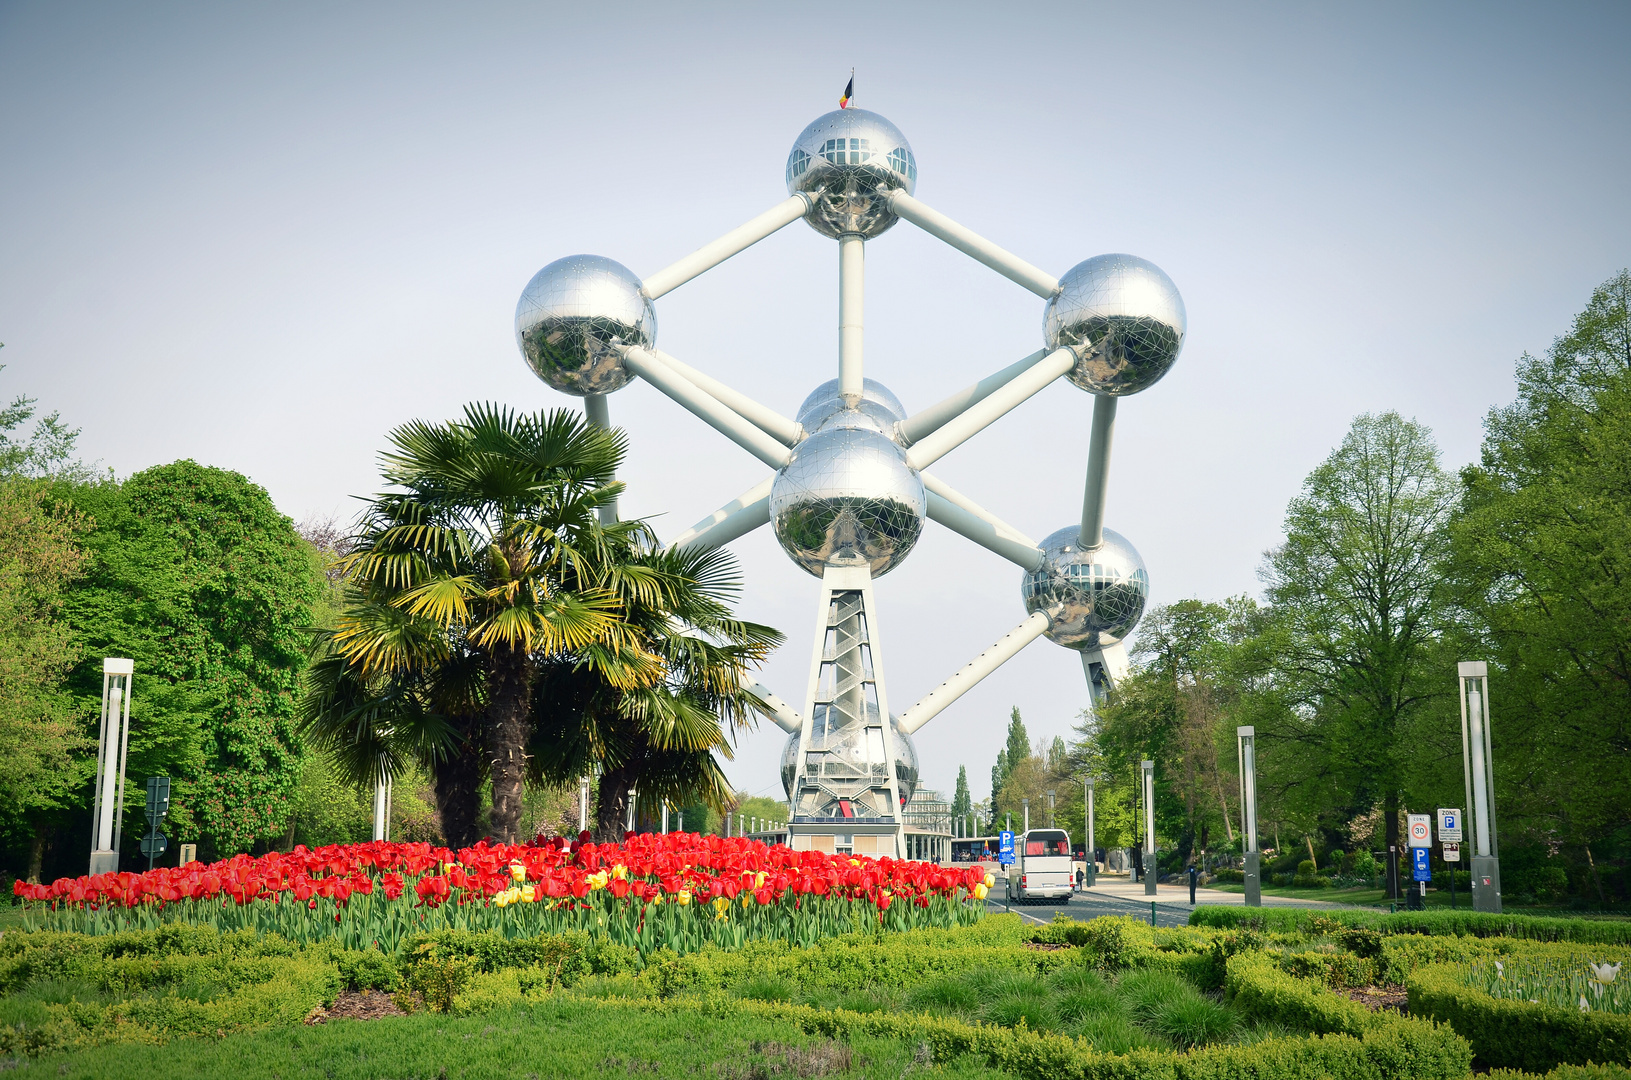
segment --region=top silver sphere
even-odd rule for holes
[[[903,188],[908,195],[914,193],[917,168],[910,146],[898,128],[878,114],[854,107],[827,113],[808,125],[795,142],[785,167],[788,194],[808,193],[815,203],[804,219],[821,234],[833,238],[852,233],[869,239],[883,233],[897,221],[884,196],[890,188]]]
[[[1069,346],[1079,359],[1066,378],[1092,393],[1114,396],[1132,395],[1154,384],[1171,368],[1181,351],[1188,321],[1183,301],[1171,279],[1154,264],[1128,254],[1106,254],[1081,262],[1060,278],[1060,291],[1048,301],[1044,318],[1044,339],[1050,350]]]
[[[1071,525],[1048,536],[1041,544],[1046,556],[1042,567],[1025,575],[1021,587],[1027,613],[1046,612],[1053,621],[1045,636],[1061,645],[1083,651],[1120,641],[1130,634],[1140,619],[1148,598],[1149,578],[1139,554],[1122,535],[1105,528],[1101,547],[1084,551],[1079,544],[1079,525]]]
[[[879,577],[903,561],[921,534],[928,504],[920,475],[908,465],[904,449],[870,426],[829,426],[804,439],[793,450],[790,462],[774,476],[770,497],[771,522],[779,543],[792,560],[815,576],[822,576],[825,566],[867,564],[873,577]]]
[[[893,440],[897,424],[906,419],[906,411],[895,395],[880,383],[864,377],[862,395],[854,410],[846,414],[846,407],[839,390],[839,379],[833,379],[821,384],[805,400],[796,414],[797,421],[807,432],[812,433],[826,426],[855,426],[859,423],[868,424]]]
[[[629,269],[610,259],[592,255],[574,255],[549,263],[529,281],[518,302],[515,319],[517,340],[525,360],[538,377],[557,390],[574,395],[602,394],[617,390],[632,379],[612,341],[649,348],[655,344],[657,326],[653,303],[641,293],[641,282]]]

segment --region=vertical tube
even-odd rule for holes
[[[104,801],[103,794],[104,775],[107,765],[109,741],[108,737],[109,699],[109,677],[105,675],[99,731],[98,756],[96,771],[93,780],[94,797],[92,831],[92,851],[105,850],[100,840]]]
[[[1467,695],[1468,715],[1470,723],[1469,738],[1472,763],[1472,778],[1476,855],[1486,857],[1492,854],[1489,821],[1487,735],[1482,696],[1475,682]]]
[[[635,785],[631,785],[628,791],[626,831],[633,832],[636,824],[637,790]]]
[[[1029,798],[1022,798],[1023,816],[1023,829],[1027,834],[1030,830],[1029,819]]]
[[[1145,867],[1144,882],[1146,895],[1153,896],[1157,894],[1158,870],[1156,863],[1157,852],[1156,845],[1153,783],[1154,761],[1146,759],[1142,762],[1145,828]]]
[[[587,394],[584,399],[585,414],[588,423],[603,430],[610,430],[609,411],[606,394]],[[618,521],[619,515],[617,503],[615,499],[609,504],[599,508],[599,517],[602,525],[609,525]]]
[[[661,819],[661,832],[666,835],[669,831],[669,807],[666,801],[662,804]]]
[[[1104,515],[1112,440],[1118,398],[1106,395],[1095,395],[1081,526],[1079,537],[1080,545],[1089,550],[1098,548],[1103,542]]]
[[[579,801],[579,829],[580,833],[587,830],[587,822],[590,779],[587,775],[580,778]]]
[[[853,405],[860,400],[863,389],[863,364],[864,240],[857,234],[847,234],[839,238],[840,274],[839,330],[840,338],[840,394],[846,405]]]
[[[1086,822],[1087,846],[1086,850],[1087,876],[1090,883],[1094,882],[1096,874],[1095,784],[1093,777],[1086,780]]]
[[[387,811],[387,780],[383,774],[376,782],[376,789],[374,795],[373,818],[373,829],[372,840],[377,841],[385,841],[385,822]]]

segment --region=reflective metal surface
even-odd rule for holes
[[[656,317],[652,303],[641,294],[641,281],[620,263],[595,255],[574,255],[549,263],[529,281],[518,302],[515,319],[517,342],[526,361],[538,377],[556,389],[569,394],[609,393],[623,386],[632,378],[611,342],[652,348],[656,342]]]
[[[887,802],[887,778],[877,704],[867,703],[868,724],[846,723],[837,706],[819,705],[813,710],[812,735],[804,785],[818,789],[794,804],[798,819],[852,816],[862,820],[890,816],[882,804]],[[895,751],[894,768],[899,796],[910,802],[919,781],[919,760],[912,738],[900,732],[897,718],[892,715],[889,722]],[[781,778],[789,800],[793,799],[800,733],[790,734],[781,757]],[[843,814],[845,802],[849,804],[850,815]]]
[[[1071,347],[1079,361],[1066,377],[1078,386],[1094,393],[1118,396],[1134,394],[1154,384],[1172,367],[1181,350],[1188,322],[1183,301],[1171,279],[1151,262],[1127,254],[1106,254],[1081,262],[1060,278],[1060,292],[1047,303],[1044,319],[1044,338],[1048,348]]]
[[[807,193],[815,200],[805,219],[819,232],[833,239],[850,232],[870,239],[884,232],[898,220],[880,193],[903,187],[907,194],[914,193],[917,165],[904,135],[884,117],[862,109],[848,108],[827,113],[810,124],[798,137],[788,157],[785,172],[788,194]]]
[[[1026,574],[1022,582],[1022,595],[1028,614],[1043,610],[1053,621],[1045,636],[1058,644],[1077,649],[1097,648],[1125,638],[1136,627],[1146,604],[1149,587],[1148,574],[1138,553],[1124,537],[1110,529],[1104,529],[1104,544],[1096,550],[1084,551],[1079,546],[1079,525],[1072,524],[1046,537],[1041,545],[1047,558],[1040,569]]]
[[[826,426],[857,426],[855,415],[844,416],[845,407],[840,394],[838,379],[832,379],[822,384],[805,399],[796,416],[797,422],[808,432],[814,432]],[[893,439],[897,424],[906,418],[906,411],[895,395],[880,383],[868,378],[863,380],[862,398],[854,412],[859,412],[872,421],[869,425]]]
[[[921,535],[927,504],[921,477],[905,461],[905,451],[884,435],[866,426],[828,426],[805,439],[793,450],[791,460],[774,478],[770,499],[771,522],[780,545],[797,564],[818,577],[826,565],[869,564],[872,576],[881,576],[902,561]]]

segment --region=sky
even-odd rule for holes
[[[1096,5],[900,4],[842,11],[755,4],[354,4],[0,4],[0,397],[26,393],[82,430],[80,451],[121,476],[184,457],[247,474],[293,519],[350,518],[379,484],[376,456],[393,426],[491,400],[531,411],[581,405],[541,384],[523,365],[512,333],[516,298],[536,269],[566,254],[600,253],[645,276],[782,200],[785,156],[804,125],[835,106],[853,67],[857,102],[901,127],[919,163],[918,198],[1055,275],[1101,252],[1131,252],[1161,265],[1183,293],[1190,324],[1183,355],[1163,382],[1120,403],[1106,518],[1145,558],[1155,603],[1257,592],[1262,554],[1277,543],[1286,503],[1359,413],[1395,410],[1432,428],[1450,468],[1476,460],[1485,413],[1513,396],[1513,362],[1563,334],[1595,286],[1631,262],[1631,5]],[[837,245],[799,222],[658,301],[658,347],[788,415],[837,368]],[[916,410],[1041,347],[1042,301],[904,222],[867,245],[866,370]],[[907,561],[878,582],[879,636],[897,713],[1023,620],[1018,568],[932,524]],[[1033,538],[1079,518],[1091,397],[1060,381],[939,462],[934,472]],[[764,467],[638,380],[610,398],[611,416],[631,437],[623,509],[670,537],[763,478]],[[1032,645],[916,735],[926,784],[949,792],[963,764],[981,798],[1014,706],[1034,738],[1069,737],[1087,697],[1078,657],[1044,640]],[[785,699],[804,697],[818,587],[762,529],[732,544],[745,581],[739,611],[789,636],[760,679]],[[780,732],[768,723],[742,735],[726,772],[747,793],[779,797]]]

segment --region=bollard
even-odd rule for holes
[[[1152,928],[1156,926],[1156,902],[1151,900],[1150,907],[1150,924]]]
[[[1198,869],[1192,865],[1188,870],[1189,882],[1189,901],[1192,906],[1196,904],[1196,898],[1198,879]]]

